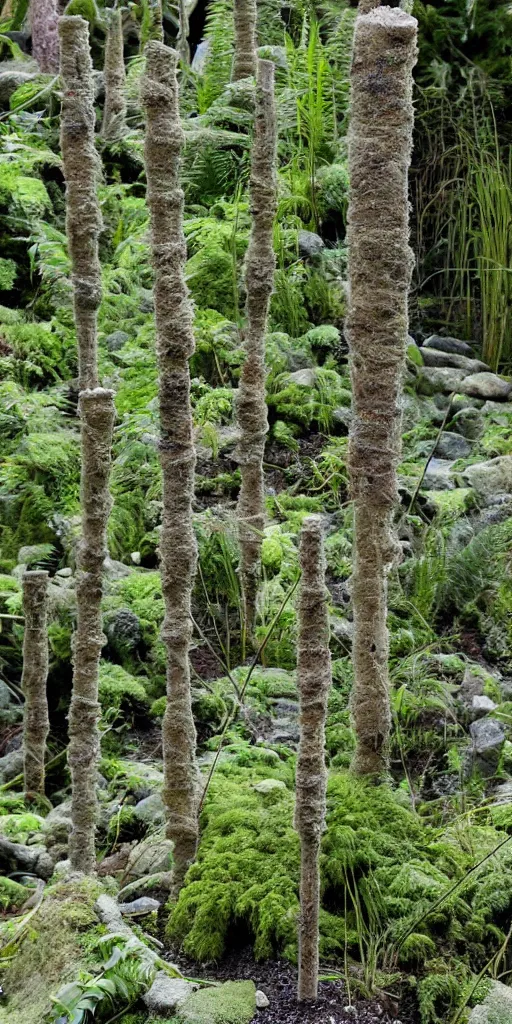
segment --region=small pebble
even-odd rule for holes
[[[348,1005],[343,1008],[344,1009],[344,1013],[348,1016],[355,1017],[357,1016],[357,1010],[355,1006],[351,1005]]]
[[[266,994],[262,990],[257,990],[255,996],[257,1009],[264,1009],[266,1008],[271,1004]]]

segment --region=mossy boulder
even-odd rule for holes
[[[10,878],[0,877],[0,910],[5,911],[14,911],[20,909],[26,901],[31,896],[31,889],[14,881]]]
[[[178,1021],[184,1024],[249,1024],[256,1012],[256,989],[253,981],[241,981],[237,982],[229,981],[218,987],[201,989],[190,996],[178,1011]]]
[[[94,903],[101,891],[101,886],[93,880],[84,879],[71,883],[60,883],[47,889],[39,909],[31,919],[13,958],[4,970],[2,981],[4,997],[0,1006],[0,1024],[41,1024],[51,1008],[51,995],[62,985],[76,978],[79,971],[88,965],[85,936],[98,927],[98,921],[94,912]],[[1,944],[8,940],[8,934]]]

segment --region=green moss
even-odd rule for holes
[[[44,821],[44,819],[38,815],[28,812],[24,812],[19,814],[15,813],[1,816],[0,829],[1,833],[14,842],[25,843],[31,834],[40,832]]]
[[[216,988],[203,988],[192,994],[180,1008],[178,1012],[178,1020],[184,1024],[250,1024],[256,1012],[255,984],[251,981],[236,982],[230,981]]]
[[[83,945],[83,937],[89,930],[98,928],[98,922],[93,909],[94,903],[102,890],[98,883],[89,879],[77,882],[60,884],[47,888],[44,899],[25,932],[15,955],[4,970],[2,982],[7,999],[0,1004],[0,1024],[41,1024],[51,1007],[51,995],[63,984],[75,978],[79,970],[87,965]]]
[[[31,889],[24,885],[19,884],[9,878],[0,877],[0,909],[4,911],[8,911],[16,910],[22,907],[32,893]]]
[[[169,937],[182,943],[186,951],[200,960],[216,959],[223,954],[229,926],[237,920],[246,924],[253,934],[255,954],[258,958],[270,956],[275,948],[293,950],[296,938],[298,867],[298,839],[292,828],[293,796],[287,790],[279,791],[271,808],[251,787],[256,778],[252,771],[239,772],[242,782],[219,775],[214,779],[202,819],[202,837],[197,861],[189,870],[186,884],[170,917],[168,931]]]
[[[450,519],[457,518],[467,512],[471,504],[474,497],[473,489],[460,487],[450,491],[426,491],[425,495],[436,507],[439,517],[443,519]]]
[[[114,709],[125,716],[131,718],[145,714],[149,709],[149,701],[144,684],[147,680],[143,677],[136,678],[120,666],[101,660],[99,676],[99,699],[104,712],[110,709]]]

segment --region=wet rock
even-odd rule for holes
[[[479,360],[468,358],[467,356],[452,353],[442,352],[432,348],[426,349],[421,350],[424,363],[426,367],[451,367],[463,370],[468,374],[477,374],[481,372],[490,371],[488,365]]]
[[[422,489],[427,490],[453,490],[455,487],[455,482],[452,475],[453,462],[437,458],[432,458],[425,473],[422,483]]]
[[[491,372],[479,372],[466,377],[462,383],[460,389],[462,392],[471,396],[498,401],[507,401],[512,393],[512,383],[506,381],[501,377]]]
[[[504,455],[496,458],[469,466],[464,471],[464,478],[483,499],[494,498],[498,495],[510,495],[512,491],[512,455]]]
[[[157,912],[161,905],[158,900],[148,897],[141,897],[130,902],[122,903],[119,904],[119,910],[123,916],[134,917],[138,917]]]
[[[461,434],[448,431],[443,431],[440,436],[435,451],[435,455],[440,459],[455,460],[468,457],[472,451],[472,445]]]
[[[130,340],[130,336],[124,331],[119,330],[111,333],[105,339],[105,343],[108,350],[110,353],[116,352],[123,348],[126,342]]]
[[[301,229],[298,233],[298,241],[299,255],[304,258],[314,258],[319,256],[325,248],[325,244],[322,238],[317,234],[313,232]]]
[[[444,337],[436,335],[432,335],[424,341],[422,348],[435,349],[447,353],[454,353],[462,356],[473,357],[473,349],[471,345],[464,341],[451,337]]]
[[[477,720],[470,725],[470,734],[472,739],[471,758],[471,765],[478,770],[485,779],[494,775],[498,766],[502,747],[506,736],[505,729],[501,722],[493,719],[484,718]]]
[[[147,993],[143,997],[143,1001],[150,1013],[167,1017],[171,1014],[187,1000],[198,987],[182,978],[172,978],[164,971],[159,971]]]
[[[143,822],[148,825],[159,825],[163,823],[165,819],[165,810],[163,800],[160,793],[154,793],[141,800],[135,805],[134,810],[135,815]]]
[[[456,412],[451,422],[451,430],[456,433],[470,440],[476,440],[480,438],[485,430],[482,413],[476,408],[468,407],[470,408],[464,408]]]
[[[422,366],[418,367],[417,386],[421,394],[432,395],[438,392],[449,394],[460,391],[462,383],[467,375],[464,370],[454,368]]]

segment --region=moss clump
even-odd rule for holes
[[[217,988],[204,988],[192,994],[179,1010],[178,1020],[184,1024],[248,1024],[253,1019],[256,1009],[255,986],[253,981],[231,982],[225,983]]]
[[[9,878],[0,877],[0,908],[3,912],[8,910],[12,911],[20,909],[30,896],[32,891],[27,886],[19,884]]]
[[[220,775],[215,779],[203,814],[201,843],[196,863],[189,870],[186,884],[170,917],[168,928],[169,937],[182,943],[185,950],[200,960],[216,959],[223,954],[229,927],[235,920],[245,923],[253,933],[255,956],[260,959],[271,955],[276,948],[294,951],[298,908],[298,839],[292,828],[293,796],[288,790],[277,790],[271,807],[251,788],[258,774],[238,770],[239,781]]]
[[[13,814],[2,815],[0,819],[0,831],[2,835],[11,840],[18,843],[25,843],[31,834],[41,831],[44,819],[38,815],[29,812],[25,812],[20,814],[15,813]]]
[[[99,678],[99,698],[103,711],[114,709],[122,714],[133,718],[147,713],[149,709],[149,701],[144,684],[147,680],[133,676],[120,666],[105,661],[100,663]]]
[[[61,883],[48,889],[42,902],[19,946],[15,957],[9,963],[3,975],[2,982],[7,1001],[0,1010],[0,1024],[40,1024],[51,1007],[50,995],[63,984],[75,978],[79,970],[86,966],[83,938],[91,929],[99,926],[93,909],[95,901],[102,891],[100,884],[88,879],[84,879],[78,882]]]

